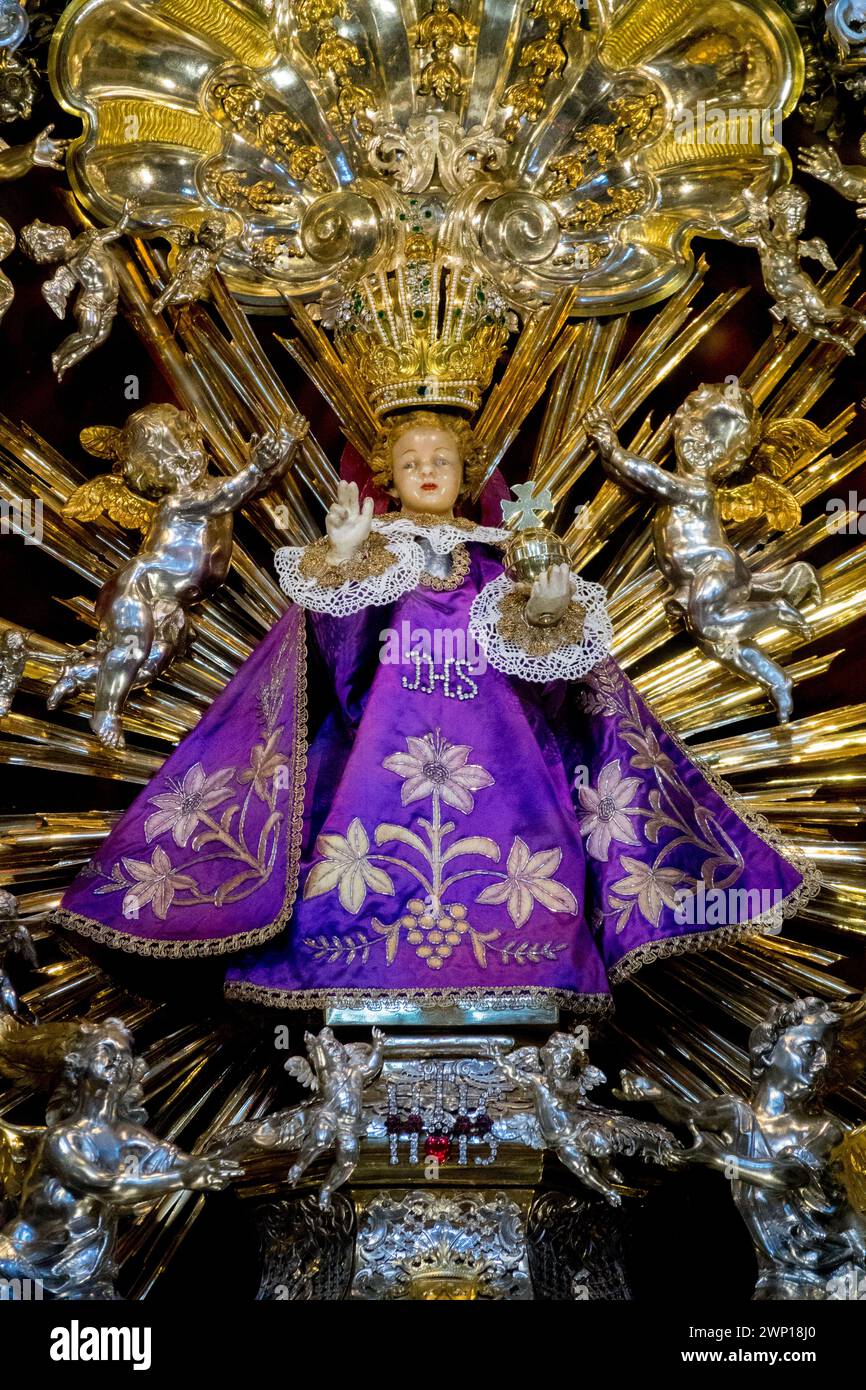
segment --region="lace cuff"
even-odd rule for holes
[[[348,616],[370,606],[388,605],[418,585],[423,565],[420,549],[413,541],[400,537],[384,537],[373,531],[359,553],[347,561],[334,565],[328,563],[329,539],[325,537],[305,547],[284,547],[275,552],[275,566],[280,586],[289,598],[304,608],[338,617]]]
[[[525,615],[527,597],[504,573],[485,586],[473,602],[470,612],[469,628],[493,667],[503,673],[526,680],[545,683],[556,679],[579,680],[607,655],[614,635],[606,607],[606,593],[603,587],[572,576],[573,593],[570,607],[558,624],[550,627],[538,627],[527,622]]]

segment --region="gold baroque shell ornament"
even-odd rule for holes
[[[408,0],[399,6],[366,0],[72,0],[54,35],[50,66],[55,95],[84,125],[68,156],[72,186],[94,217],[112,222],[128,196],[138,200],[138,230],[145,234],[215,209],[239,213],[245,230],[226,250],[220,265],[232,290],[247,303],[283,311],[286,296],[309,301],[412,261],[412,237],[425,236],[436,264],[458,264],[467,280],[493,288],[516,309],[531,310],[573,287],[577,314],[616,313],[666,297],[684,282],[691,268],[690,239],[709,216],[730,227],[742,219],[742,190],[758,181],[771,188],[790,176],[789,161],[774,138],[778,115],[792,110],[802,85],[802,52],[791,23],[772,0],[559,0]],[[452,363],[469,351],[464,340]]]

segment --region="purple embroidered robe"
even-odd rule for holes
[[[759,823],[748,825],[648,709],[612,660],[597,666],[585,683],[522,684],[493,669],[466,639],[471,600],[502,568],[486,548],[471,543],[469,574],[454,590],[419,587],[389,607],[370,607],[348,618],[308,615],[309,658],[303,612],[292,606],[106,839],[99,853],[65,894],[58,921],[110,945],[153,955],[184,956],[251,949],[228,965],[227,993],[285,1007],[321,1007],[382,998],[468,1003],[549,1001],[580,1010],[605,1004],[612,982],[653,958],[769,926],[813,888],[812,877]],[[721,897],[721,916],[704,908]]]

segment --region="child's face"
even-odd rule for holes
[[[784,224],[786,229],[790,235],[799,235],[803,232],[805,225],[805,214],[801,206],[797,204],[791,204],[785,210],[784,219]]]
[[[675,426],[674,436],[677,455],[680,463],[691,474],[703,477],[708,475],[719,480],[743,464],[757,441],[757,428],[755,423],[745,412],[738,399],[727,400],[718,400],[700,410],[685,411]]]
[[[40,230],[38,239],[34,245],[31,254],[33,259],[40,263],[50,263],[67,258],[69,251],[73,244],[73,239],[68,229],[62,227],[46,226]]]
[[[192,417],[185,412],[155,412],[148,422],[141,450],[141,461],[146,470],[149,484],[157,491],[174,492],[178,487],[195,485],[203,478],[207,470],[207,459],[198,427]]]
[[[391,492],[406,509],[442,515],[450,514],[459,496],[463,479],[463,465],[456,437],[448,428],[432,425],[413,427],[398,435],[392,446],[393,485]]]

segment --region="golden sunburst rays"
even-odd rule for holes
[[[94,963],[61,944],[45,923],[69,882],[96,851],[119,813],[104,810],[44,811],[0,816],[0,882],[16,893],[23,918],[35,937],[40,963],[38,984],[24,996],[39,1020],[119,1017],[131,1028],[148,1067],[145,1098],[153,1131],[199,1153],[223,1125],[264,1113],[273,1100],[275,1070],[262,1043],[206,1019],[178,1025],[166,1005],[135,998]],[[124,782],[137,789],[153,777],[170,749],[192,728],[285,606],[267,559],[275,546],[320,535],[320,518],[335,488],[335,472],[315,440],[307,438],[297,468],[285,483],[251,508],[254,530],[240,524],[266,558],[258,560],[239,537],[228,582],[194,614],[194,637],[187,655],[173,664],[167,679],[131,697],[124,716],[127,746],[120,752],[103,749],[84,722],[91,711],[87,700],[69,700],[61,717],[13,709],[0,723],[0,765]],[[245,319],[218,279],[213,289],[213,314],[195,306],[176,315],[171,329],[148,312],[151,301],[165,275],[165,266],[151,246],[136,242],[135,251],[120,258],[125,310],[183,405],[201,421],[216,464],[227,471],[243,463],[243,445],[251,434],[276,425],[294,406]],[[0,418],[0,498],[12,502],[23,497],[40,504],[43,550],[85,584],[88,593],[58,602],[92,628],[94,592],[132,552],[136,541],[106,518],[88,527],[63,514],[63,505],[85,475],[28,427]],[[131,1224],[118,1249],[122,1283],[133,1296],[145,1296],[187,1235],[203,1208],[202,1194],[178,1194]],[[45,697],[71,648],[47,635],[29,630],[21,693]],[[26,1085],[0,1085],[0,1114],[14,1114],[35,1100]],[[0,617],[0,634],[13,625]]]
[[[769,1006],[800,993],[816,993],[838,1002],[853,998],[866,921],[866,849],[855,839],[866,795],[866,705],[855,703],[802,716],[787,726],[754,727],[770,708],[761,692],[713,663],[671,627],[665,608],[666,588],[655,566],[646,505],[604,479],[581,426],[582,413],[593,399],[605,403],[619,427],[632,421],[630,448],[665,465],[671,462],[670,416],[656,421],[645,411],[655,389],[742,298],[739,293],[718,296],[699,313],[692,307],[706,270],[702,262],[689,283],[662,308],[627,352],[624,319],[585,325],[573,353],[552,376],[530,471],[539,486],[550,486],[558,503],[558,518],[581,567],[594,562],[609,590],[617,656],[643,694],[712,771],[730,781],[747,805],[776,824],[795,848],[810,856],[823,874],[823,889],[780,932],[695,956],[675,957],[623,985],[614,1029],[628,1065],[643,1067],[685,1095],[700,1096],[749,1086],[745,1037]],[[822,602],[808,611],[813,636],[803,639],[779,628],[762,636],[762,645],[785,664],[796,684],[822,677],[845,652],[847,632],[863,614],[866,597],[866,546],[857,536],[857,513],[846,513],[834,519],[845,540],[819,568],[824,591]],[[844,354],[834,345],[816,345],[788,330],[772,333],[737,377],[771,421],[819,410]],[[855,410],[850,406],[822,425],[823,435],[779,476],[803,508],[829,497],[866,463],[866,446],[861,442],[844,447]],[[756,572],[811,555],[830,535],[826,512],[781,535],[768,534],[766,522],[748,521],[729,528],[738,546]],[[846,298],[859,271],[856,254],[826,283],[833,297]],[[866,1090],[852,1083],[839,1094],[848,1105],[863,1107]],[[579,480],[588,497],[574,512]],[[822,638],[821,651],[806,650]]]
[[[728,291],[697,307],[707,265],[700,260],[691,279],[633,336],[627,317],[568,322],[569,296],[561,296],[529,322],[478,423],[494,461],[516,441],[533,453],[529,476],[554,491],[560,523],[581,566],[599,567],[610,590],[617,656],[658,711],[716,773],[732,782],[741,798],[814,859],[825,877],[822,891],[775,935],[665,962],[620,986],[614,1032],[623,1065],[637,1066],[691,1097],[748,1087],[747,1031],[771,1004],[808,991],[839,1001],[855,996],[848,963],[866,932],[866,852],[855,839],[866,801],[866,704],[798,716],[787,728],[760,722],[768,707],[760,693],[705,658],[669,627],[646,526],[647,508],[606,481],[580,423],[587,406],[600,398],[621,428],[631,426],[630,445],[663,463],[669,459],[670,419],[651,416],[654,393],[740,302],[744,291]],[[201,1153],[220,1126],[263,1113],[272,1102],[275,1070],[267,1041],[207,1019],[178,1021],[169,1006],[134,998],[87,958],[63,953],[43,919],[57,906],[65,885],[98,848],[118,812],[42,810],[0,817],[0,884],[11,886],[37,939],[41,972],[27,999],[39,1019],[119,1016],[132,1027],[147,1064],[146,1099],[154,1132]],[[336,481],[335,469],[312,438],[286,484],[251,509],[252,528],[241,521],[231,578],[196,614],[194,646],[163,680],[128,702],[126,750],[109,753],[88,732],[88,703],[71,701],[62,720],[14,709],[0,724],[0,764],[143,785],[282,611],[283,602],[266,561],[270,547],[317,536]],[[165,264],[154,244],[137,241],[120,257],[126,312],[182,403],[200,419],[219,468],[237,468],[249,432],[274,425],[294,405],[243,314],[215,276],[210,303],[172,312],[170,324],[149,314],[150,302],[165,280]],[[62,506],[84,475],[27,427],[0,419],[0,498],[30,497],[43,503],[43,549],[82,581],[88,593],[63,601],[67,610],[92,625],[92,593],[133,549],[129,535],[106,520],[88,528],[63,515]],[[814,653],[785,631],[769,633],[766,644],[799,682],[819,680],[846,647],[847,631],[862,612],[866,583],[866,546],[849,537],[821,567],[825,599],[809,618],[827,650]],[[769,420],[820,409],[842,353],[788,334],[770,336],[739,375]],[[149,1293],[203,1209],[201,1194],[177,1194],[129,1226],[119,1245],[125,1285],[133,1297]],[[297,308],[289,350],[332,406],[350,441],[367,453],[373,426],[334,367],[340,365],[319,326]],[[866,462],[866,445],[845,445],[852,408],[823,423],[827,443],[794,462],[782,479],[804,507],[830,493]],[[774,538],[756,521],[731,528],[751,564],[761,568],[808,556],[827,538],[825,515]],[[30,633],[22,693],[45,695],[69,649],[48,634]],[[0,1115],[12,1112],[29,1098],[20,1084],[2,1091]],[[854,257],[833,278],[835,296],[847,295],[857,271]],[[536,438],[519,434],[532,408],[544,401]],[[842,1099],[862,1106],[864,1093],[849,1085]],[[578,515],[573,512],[577,492],[587,495]]]
[[[329,337],[300,300],[286,297],[286,307],[297,335],[288,339],[276,333],[276,340],[315,385],[338,421],[342,434],[363,458],[369,457],[376,437],[377,421],[369,402],[361,391],[356,374],[349,370],[334,348]]]

